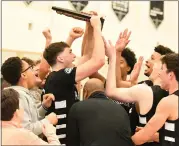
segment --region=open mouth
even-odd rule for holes
[[[146,62],[145,67],[145,72],[147,72],[150,68],[150,64],[149,66]]]

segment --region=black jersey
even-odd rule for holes
[[[139,125],[137,126],[141,127],[144,127],[153,116],[155,114],[156,108],[161,99],[167,96],[168,96],[168,92],[162,89],[161,88],[160,86],[156,85],[155,86],[151,86],[151,88],[153,92],[153,103],[151,108],[147,114],[143,115],[139,114]],[[148,142],[142,145],[143,146],[161,146],[161,144],[156,142]]]
[[[52,104],[52,105],[48,110],[47,114],[51,113],[52,112],[56,113],[59,120],[57,125],[56,126],[57,132],[56,132],[59,139],[62,144],[66,144],[66,135],[67,119],[68,113],[72,105],[76,102],[78,97],[78,93],[75,84],[76,84],[75,79],[76,72],[76,68],[67,68],[56,71],[51,72],[47,78],[44,89],[46,94],[49,93],[50,93],[54,94],[55,98],[55,100]]]
[[[179,146],[179,117],[178,119],[173,121],[169,120],[166,121],[161,131],[160,132],[160,141],[162,144],[162,146]],[[173,93],[173,94],[178,96],[179,98],[179,90],[178,90]]]

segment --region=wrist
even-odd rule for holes
[[[116,55],[115,54],[113,55],[110,57],[109,58],[110,63],[112,61],[116,61]]]
[[[95,26],[92,28],[96,31],[101,31],[101,26]]]
[[[123,49],[119,48],[114,48],[116,49],[116,53],[122,53]]]
[[[42,106],[47,112],[48,109],[42,102]]]
[[[72,37],[74,36],[69,35],[68,38],[68,40],[73,41],[77,38]]]

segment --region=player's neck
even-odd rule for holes
[[[152,81],[153,83],[153,85],[159,85],[160,87],[161,83],[161,81],[158,77],[158,79]]]
[[[52,71],[58,71],[65,68],[66,67],[62,64],[56,64],[52,67]]]
[[[169,94],[171,94],[178,90],[179,90],[178,88],[178,84],[179,84],[176,80],[170,83],[169,91]]]
[[[127,79],[127,75],[124,75],[120,77],[123,79],[121,80],[126,81]]]

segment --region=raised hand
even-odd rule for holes
[[[128,29],[125,29],[123,33],[121,32],[117,41],[115,45],[116,50],[120,52],[122,52],[130,41],[129,38],[131,34],[131,30],[128,34]]]
[[[141,69],[144,58],[141,56],[140,56],[136,64],[135,64],[130,76],[130,81],[133,82],[137,82]]]
[[[100,17],[98,16],[92,16],[90,20],[91,24],[93,28],[99,28],[101,31],[101,24]]]
[[[72,30],[70,32],[70,37],[74,39],[76,39],[80,37],[84,34],[84,30],[82,28],[78,27],[76,27],[72,28]]]
[[[43,96],[43,100],[42,105],[43,105],[47,108],[49,108],[51,105],[53,100],[54,102],[55,98],[53,94],[46,94],[44,95]]]
[[[114,46],[110,40],[108,40],[108,44],[104,37],[102,37],[103,39],[104,44],[105,48],[105,55],[109,58],[111,58],[112,57],[114,53],[116,53],[115,47]]]
[[[52,39],[52,37],[51,32],[49,28],[47,28],[42,32],[44,36],[46,39],[46,40],[51,41]]]

